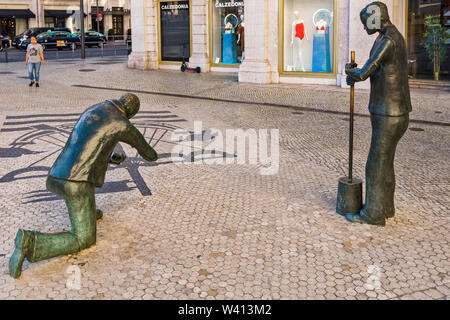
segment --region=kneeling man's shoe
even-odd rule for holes
[[[103,217],[103,213],[100,209],[96,209],[96,219],[98,220],[102,218]]]
[[[380,226],[385,226],[385,219],[383,218],[382,220],[378,221],[374,221],[366,217],[359,214],[346,214],[345,216],[346,220],[347,220],[354,223],[368,224]]]
[[[25,257],[29,255],[33,249],[34,239],[34,233],[31,231],[26,231],[21,229],[17,233],[15,240],[15,250],[9,261],[9,269],[10,275],[14,278],[20,277],[22,269],[22,265]]]

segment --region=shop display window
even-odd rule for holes
[[[284,0],[283,17],[283,72],[314,72],[329,73],[333,72],[333,35],[334,21],[333,17],[334,9],[334,0]]]
[[[211,4],[212,26],[211,34],[212,38],[211,42],[212,52],[212,64],[240,64],[243,60],[245,56],[245,34],[244,11],[244,0],[212,0]]]

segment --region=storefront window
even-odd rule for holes
[[[66,20],[65,18],[57,17],[50,17],[46,16],[45,19],[45,26],[48,27],[65,27],[66,25]]]
[[[237,64],[241,63],[245,56],[245,38],[244,15],[244,0],[212,0],[212,55],[213,63],[218,64]]]
[[[314,72],[329,73],[333,71],[333,24],[334,0],[284,0],[284,11],[283,28],[284,32],[283,47],[283,71],[288,72]]]
[[[409,64],[409,72],[412,77],[424,79],[435,79],[450,80],[450,2],[437,0],[409,0],[408,5],[408,23],[407,40]]]
[[[15,23],[16,19],[12,18],[0,18],[0,34],[4,36],[7,36],[12,37],[16,35],[16,28]]]
[[[160,1],[160,25],[161,47],[161,61],[182,61],[183,57],[189,62],[190,50],[190,24],[189,1]]]
[[[28,19],[22,18],[16,18],[15,21],[15,31],[16,35],[21,34],[27,30],[28,28]]]

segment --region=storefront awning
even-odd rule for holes
[[[0,9],[0,18],[13,18],[11,17],[18,18],[35,18],[35,14],[31,11],[28,9]]]
[[[58,18],[67,18],[74,14],[75,11],[73,10],[45,10],[44,14],[47,16]]]

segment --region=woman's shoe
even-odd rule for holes
[[[29,85],[29,87],[32,87],[35,82],[33,81],[31,81]]]
[[[39,87],[39,83],[37,81],[36,83],[36,87]]]

